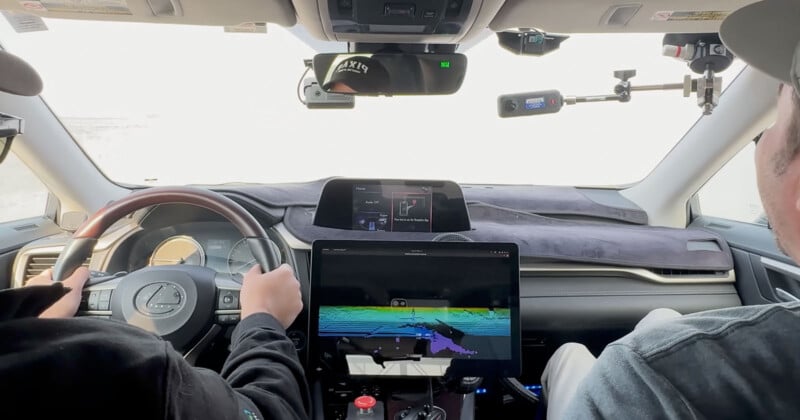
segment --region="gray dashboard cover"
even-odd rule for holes
[[[647,224],[648,219],[647,213],[625,198],[615,190],[582,189],[571,187],[543,186],[508,186],[466,185],[462,187],[467,204],[482,203],[539,214],[583,216],[608,219],[637,224]],[[602,197],[607,202],[601,203],[596,199]]]
[[[469,204],[483,203],[540,214],[602,218],[636,224],[648,224],[647,213],[625,198],[615,190],[608,190],[555,186],[465,185],[461,185],[465,200]],[[238,192],[258,199],[269,206],[278,207],[301,206],[316,206],[320,197],[323,186],[330,179],[323,179],[304,183],[269,184],[263,185],[229,185],[213,187],[218,192]]]
[[[514,242],[519,245],[521,258],[538,258],[563,261],[660,269],[727,271],[733,268],[731,252],[726,242],[715,233],[697,228],[679,229],[635,225],[558,219],[482,203],[468,205],[473,230],[461,233],[476,241]],[[312,224],[314,208],[310,207],[289,207],[284,220],[287,229],[298,238],[310,243],[318,239],[403,240],[432,240],[438,233],[417,233],[352,231],[319,227]],[[699,243],[707,246],[692,246]]]

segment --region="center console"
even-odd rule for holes
[[[315,419],[471,419],[474,413],[472,389],[466,385],[480,377],[517,377],[520,373],[519,258],[516,245],[503,243],[443,242],[317,241],[313,243],[310,319],[309,375],[313,384]]]

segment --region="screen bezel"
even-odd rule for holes
[[[323,187],[314,216],[313,224],[317,226],[348,230],[352,230],[353,218],[353,187],[357,185],[366,185],[420,187],[432,187],[431,195],[432,199],[431,208],[431,232],[454,232],[467,231],[471,230],[469,215],[463,193],[459,185],[451,181],[423,180],[365,179],[342,178],[329,180]]]
[[[456,377],[476,376],[481,377],[518,377],[521,373],[521,334],[519,268],[519,253],[517,243],[476,242],[442,242],[396,241],[340,240],[315,240],[312,245],[309,326],[309,375],[318,377],[326,374],[347,374],[347,372],[333,372],[320,362],[319,345],[317,341],[319,326],[319,305],[314,293],[320,288],[321,270],[319,262],[322,255],[322,249],[327,247],[342,248],[399,249],[422,248],[444,250],[469,250],[504,251],[509,253],[513,270],[517,275],[510,286],[511,296],[509,296],[511,319],[511,360],[473,360],[455,359],[452,367]]]

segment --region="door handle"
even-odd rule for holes
[[[800,283],[800,268],[783,262],[767,258],[762,256],[760,260],[765,269],[771,270],[777,273],[784,275],[793,281]],[[775,297],[782,302],[800,302],[800,298],[794,294],[780,287],[774,287],[781,284],[776,284],[769,280],[770,286],[773,290]],[[787,287],[791,290],[797,290],[790,284],[784,284],[784,287]]]
[[[790,277],[796,281],[800,281],[800,268],[795,266],[771,259],[765,257],[761,257],[761,262],[763,266]]]
[[[775,288],[775,293],[776,295],[781,301],[786,302],[800,302],[800,298],[799,298],[792,294],[780,288]]]

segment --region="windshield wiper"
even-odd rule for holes
[[[344,343],[350,346],[362,354],[370,356],[375,364],[380,365],[384,370],[386,367],[384,362],[407,361],[413,361],[417,362],[421,361],[421,356],[409,354],[401,356],[384,356],[379,350],[369,351],[346,337],[341,337],[339,340],[340,343]]]

